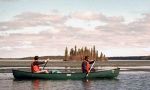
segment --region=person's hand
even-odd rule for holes
[[[48,62],[49,58],[48,58],[44,61],[47,62]]]
[[[45,63],[49,61],[47,60],[45,60]]]

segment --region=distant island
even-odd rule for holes
[[[97,49],[96,51],[95,45],[91,48],[89,48],[85,46],[86,47],[77,48],[76,44],[73,49],[72,47],[70,50],[66,47],[65,52],[64,59],[62,60],[67,61],[79,60],[78,61],[84,60],[85,55],[86,56],[90,56],[88,57],[92,60],[103,61],[108,61],[108,59],[105,55],[105,54],[101,52],[100,55]]]
[[[64,58],[64,56],[39,56],[40,59],[45,60],[43,59],[48,59],[49,58],[51,60],[60,60]],[[30,56],[32,57],[28,57],[18,58],[0,58],[0,60],[33,60],[34,56]]]
[[[117,57],[108,57],[108,59],[113,60],[150,60],[150,56],[121,56]]]

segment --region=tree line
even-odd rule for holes
[[[64,61],[75,60],[84,60],[85,55],[86,56],[89,56],[90,60],[97,60],[102,61],[106,61],[109,59],[105,56],[106,55],[101,52],[99,56],[98,50],[95,49],[95,45],[94,44],[93,48],[87,48],[86,46],[81,48],[77,48],[76,44],[75,47],[70,49],[69,51],[67,47],[65,49]]]

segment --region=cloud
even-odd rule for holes
[[[150,30],[149,31],[150,26],[149,21],[150,23],[150,14],[143,14],[143,17],[139,18],[138,18],[134,21],[133,22],[125,23],[124,17],[120,16],[108,16],[103,14],[99,12],[94,12],[90,11],[86,12],[75,12],[67,15],[63,15],[62,13],[55,11],[56,12],[52,12],[45,14],[46,13],[26,12],[22,13],[15,16],[12,20],[3,22],[1,20],[0,25],[0,50],[5,52],[9,52],[9,54],[13,55],[11,51],[16,51],[16,53],[22,52],[26,55],[30,55],[26,52],[28,52],[32,53],[32,55],[38,54],[42,55],[46,54],[49,55],[49,54],[53,55],[64,54],[64,50],[67,45],[70,48],[76,45],[79,47],[86,46],[90,46],[91,48],[94,44],[99,49],[97,50],[102,50],[108,53],[106,50],[110,49],[111,51],[111,47],[112,48],[114,52],[116,48],[120,48],[119,51],[122,48],[127,48],[129,51],[135,48],[136,48],[136,52],[138,48],[143,48],[145,49],[138,49],[142,52],[144,52],[146,47],[147,48],[149,48],[150,42],[149,43],[150,38],[149,34]],[[128,55],[128,53],[125,54]]]
[[[38,21],[42,22],[42,20],[44,24],[45,23],[48,21],[50,22],[57,23],[61,23],[65,21],[66,17],[57,12],[51,12],[48,14],[39,13],[33,12],[25,12],[19,15],[14,16],[19,20],[24,20],[22,21],[26,20],[25,21],[27,20],[28,21],[32,20],[35,21],[39,22]],[[44,22],[45,20],[46,22]]]
[[[95,21],[93,20],[98,21],[109,23],[113,22],[111,23],[120,22],[124,22],[124,18],[121,16],[110,16],[112,17],[108,16],[107,16],[102,13],[90,11],[84,11],[80,12],[75,12],[71,14],[71,18],[75,18],[80,20],[91,21]]]
[[[44,26],[48,26],[48,25],[50,26],[55,24],[58,25],[63,24],[66,20],[66,16],[60,15],[56,13],[57,14],[52,13],[46,14],[31,12],[25,12],[21,14],[15,16],[13,20],[10,21],[0,22],[0,30],[8,30],[13,29],[11,30],[18,29],[22,29],[28,27]]]
[[[91,20],[99,20],[101,18],[105,18],[105,16],[103,14],[95,12],[89,11],[81,11],[83,12],[79,11],[77,12],[75,12],[71,14],[71,18],[76,18],[82,20],[90,21]]]
[[[137,20],[129,24],[132,29],[134,30],[138,30],[139,32],[143,32],[143,29],[145,31],[149,31],[150,25],[150,14],[148,13],[144,14],[143,13],[143,18]]]

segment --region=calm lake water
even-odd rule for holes
[[[150,72],[138,71],[123,71],[119,73],[121,74],[116,78],[118,79],[108,80],[91,80],[87,81],[77,80],[55,80],[57,81],[49,80],[14,80],[14,79],[11,73],[0,73],[0,90],[35,90],[150,90]]]

